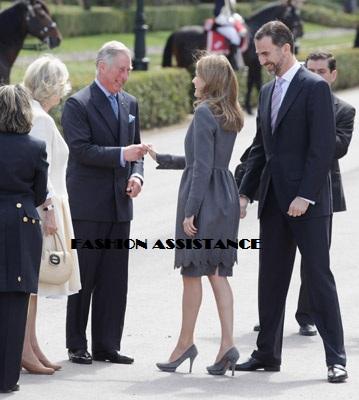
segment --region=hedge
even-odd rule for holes
[[[359,14],[347,14],[341,11],[336,12],[331,8],[306,4],[303,8],[301,12],[302,17],[305,21],[315,23],[322,25],[333,27],[354,28],[359,24]]]
[[[120,33],[131,32],[134,30],[135,13],[135,8],[126,9],[121,10],[108,7],[94,7],[89,11],[83,11],[82,9],[73,7],[56,7],[51,14],[56,21],[64,37],[82,36],[105,33],[111,33],[116,32]],[[156,31],[167,30],[172,31],[186,25],[202,25],[205,19],[213,16],[213,5],[209,4],[202,4],[197,6],[189,5],[151,6],[145,6],[145,17],[149,30]],[[245,3],[240,3],[240,11],[243,16],[248,16],[262,3],[257,3],[255,8],[253,4]]]

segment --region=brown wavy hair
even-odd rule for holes
[[[199,59],[196,64],[196,75],[203,80],[205,84],[201,92],[201,98],[194,102],[195,107],[204,102],[207,104],[215,116],[219,121],[224,130],[229,131],[235,131],[239,132],[243,126],[243,112],[238,101],[238,84],[236,76],[232,67],[226,57],[222,55],[206,54]]]

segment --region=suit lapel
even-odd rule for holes
[[[120,146],[127,146],[129,143],[129,106],[127,96],[122,92],[121,91],[118,95],[120,112],[119,111],[120,127]]]
[[[271,100],[275,84],[275,78],[270,84],[267,89],[266,95],[265,95],[263,100],[264,104],[263,105],[263,111],[264,109],[265,113],[263,116],[264,119],[267,132],[269,132],[269,133],[271,137],[272,132],[271,125]]]
[[[95,82],[91,86],[91,90],[93,103],[95,107],[99,112],[99,113],[108,127],[113,137],[117,142],[118,134],[118,122],[112,109],[109,101],[105,95]]]
[[[303,67],[301,67],[294,76],[290,83],[278,113],[273,132],[274,135],[277,129],[277,128],[292,104],[304,86],[300,83],[304,78],[302,74]]]

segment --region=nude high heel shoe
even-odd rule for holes
[[[156,363],[156,365],[161,371],[168,372],[175,372],[178,366],[180,366],[184,361],[188,359],[190,360],[189,373],[193,372],[192,371],[192,367],[194,360],[198,354],[198,352],[196,347],[194,344],[186,350],[178,359],[172,362],[164,363]]]
[[[37,374],[50,375],[54,374],[55,370],[52,368],[48,368],[42,365],[40,362],[35,364],[31,362],[23,360],[22,359],[21,366],[31,374]]]
[[[214,375],[224,375],[229,367],[232,371],[232,376],[234,376],[234,374],[236,363],[239,358],[239,353],[236,347],[233,347],[228,350],[218,362],[212,365],[207,367],[207,370],[209,374]]]

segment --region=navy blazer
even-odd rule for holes
[[[113,222],[131,221],[133,214],[132,200],[126,193],[127,181],[132,174],[137,173],[143,176],[143,159],[132,163],[127,162],[125,167],[120,167],[120,147],[140,143],[140,130],[138,104],[134,97],[125,92],[120,93],[119,110],[119,119],[117,120],[109,102],[102,90],[94,83],[84,88],[72,96],[66,101],[62,117],[64,136],[70,150],[66,179],[72,218],[79,220]]]
[[[346,211],[346,205],[340,169],[338,160],[347,154],[348,149],[352,136],[354,124],[355,112],[355,108],[333,94],[333,99],[335,112],[336,130],[336,137],[335,158],[332,164],[331,172],[333,203],[333,212]]]
[[[299,218],[308,218],[328,215],[332,214],[332,204],[331,187],[329,171],[334,157],[335,145],[335,123],[332,99],[329,85],[319,76],[302,67],[297,72],[291,82],[281,105],[273,132],[271,126],[271,99],[275,81],[273,80],[262,87],[260,94],[257,118],[257,132],[248,159],[248,165],[238,192],[252,199],[259,185],[259,199],[258,216],[260,217],[268,190],[269,184],[272,183],[281,211],[286,214],[291,202],[298,196],[314,201],[316,205],[310,205],[306,213]]]
[[[39,270],[42,246],[42,237],[39,217],[36,208],[46,200],[47,174],[48,166],[45,142],[36,139],[26,134],[6,133],[0,133],[0,275],[0,292],[22,292],[33,293],[37,292]]]

